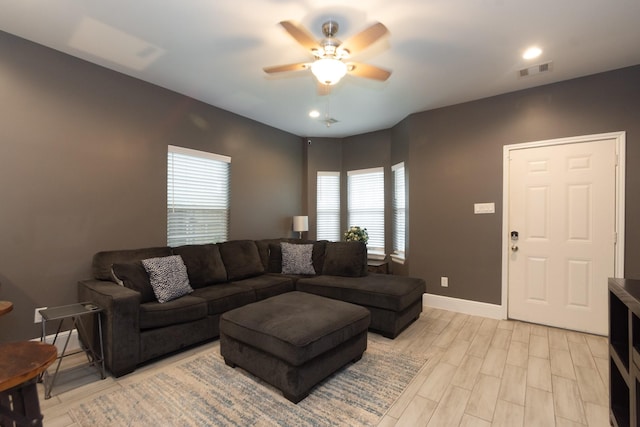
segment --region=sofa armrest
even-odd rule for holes
[[[86,280],[78,282],[78,297],[80,302],[91,301],[105,310],[101,314],[105,363],[109,370],[117,377],[133,371],[139,362],[140,354],[140,330],[139,325],[140,293],[110,281],[96,280]],[[94,336],[87,339],[93,340]]]

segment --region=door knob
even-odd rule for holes
[[[518,251],[518,246],[514,245],[512,245],[511,248],[512,251],[514,252]]]

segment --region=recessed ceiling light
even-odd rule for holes
[[[524,53],[522,57],[527,60],[536,58],[540,56],[542,52],[543,51],[539,48],[534,46],[527,49]]]
[[[320,112],[317,110],[313,110],[309,112],[309,117],[314,118],[316,118],[320,116]]]

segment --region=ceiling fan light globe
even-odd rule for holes
[[[311,66],[311,71],[320,83],[328,85],[334,85],[338,83],[342,77],[344,77],[347,72],[347,65],[343,62],[336,59],[326,58],[315,61]]]

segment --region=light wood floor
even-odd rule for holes
[[[607,338],[515,321],[501,321],[436,309],[426,309],[418,320],[393,341],[371,333],[369,339],[391,343],[404,351],[428,354],[427,361],[412,382],[379,423],[380,427],[403,426],[453,427],[520,426],[609,426],[608,407],[608,345]],[[219,347],[219,342],[215,341],[138,369],[132,374],[116,379],[110,376],[101,381],[93,368],[74,366],[87,360],[80,355],[70,357],[62,363],[64,371],[54,389],[52,399],[44,400],[40,385],[40,400],[44,415],[44,427],[76,425],[67,411],[79,402],[117,389],[165,367]]]

